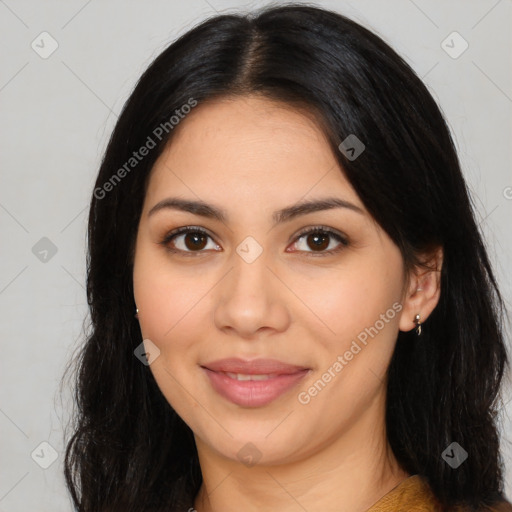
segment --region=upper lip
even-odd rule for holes
[[[285,375],[297,373],[308,369],[307,367],[290,364],[285,363],[281,361],[273,359],[261,359],[245,360],[238,358],[229,358],[201,364],[201,366],[212,371],[252,375],[270,374]]]

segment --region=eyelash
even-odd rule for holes
[[[314,234],[320,234],[327,235],[337,240],[341,244],[337,248],[326,251],[317,252],[315,251],[298,251],[312,257],[322,257],[331,255],[339,252],[349,245],[348,240],[339,233],[325,226],[313,226],[315,227],[302,229],[296,236],[293,242],[294,244],[300,239],[307,235]],[[159,243],[165,247],[170,253],[180,253],[185,256],[196,256],[205,252],[204,250],[194,251],[184,251],[180,249],[176,249],[169,246],[169,243],[176,237],[182,234],[197,233],[203,234],[213,240],[212,236],[203,228],[196,226],[186,226],[176,229],[168,233]]]

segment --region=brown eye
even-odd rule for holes
[[[297,237],[293,245],[300,252],[315,256],[326,256],[340,251],[345,247],[349,245],[347,238],[336,232],[328,228],[318,227],[303,230]]]
[[[330,240],[330,236],[322,233],[316,233],[310,234],[306,238],[308,246],[315,251],[319,250],[317,251],[325,250],[329,245]]]
[[[207,236],[201,233],[197,232],[191,232],[184,235],[184,243],[187,248],[192,251],[197,250],[201,250],[206,246],[207,242]]]
[[[212,238],[207,232],[200,228],[190,227],[184,227],[173,231],[166,236],[161,242],[170,252],[179,253],[186,255],[201,254],[199,253],[208,252],[204,249],[221,250],[217,244],[213,242]]]

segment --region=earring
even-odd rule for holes
[[[139,312],[138,308],[136,308],[136,312],[134,316],[136,317],[134,318],[138,318],[138,314]]]
[[[417,313],[414,319],[414,322],[416,326],[416,333],[418,336],[421,335],[421,326],[420,315],[418,314]]]

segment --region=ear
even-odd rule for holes
[[[419,314],[421,323],[425,322],[438,303],[441,290],[441,271],[443,259],[443,252],[442,248],[437,248],[432,252],[425,254],[420,257],[421,263],[409,272],[408,281],[402,302],[403,307],[399,323],[399,329],[402,331],[409,331],[416,327],[414,320],[417,314]]]

